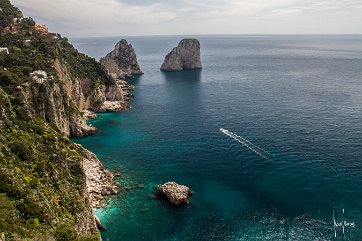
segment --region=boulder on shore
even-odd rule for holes
[[[178,184],[175,182],[167,182],[167,183],[160,185],[157,186],[157,192],[161,194],[165,195],[172,204],[177,205],[189,203],[189,197],[192,193],[191,189],[189,187],[182,185]]]
[[[200,50],[200,42],[196,39],[184,39],[180,41],[177,47],[173,48],[173,50],[166,56],[163,64],[160,69],[163,71],[179,71],[189,69],[201,69],[202,67],[201,63]]]

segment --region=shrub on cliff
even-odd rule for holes
[[[54,100],[65,103],[65,112],[75,112],[79,111],[67,97],[53,66],[57,58],[68,66],[73,79],[77,78],[91,80],[96,87],[99,83],[110,84],[112,80],[97,61],[79,52],[69,43],[67,39],[55,34],[47,34],[43,35],[36,31],[32,31],[35,23],[29,18],[17,23],[20,31],[13,33],[9,33],[0,29],[0,46],[9,48],[10,54],[0,53],[0,234],[4,233],[6,240],[81,240],[88,241],[99,240],[99,235],[96,228],[92,226],[93,218],[90,205],[85,192],[85,180],[82,164],[85,154],[83,148],[77,146],[59,132],[49,123],[45,122],[37,111],[43,108],[47,114],[47,100],[49,89],[54,89],[57,83],[61,91]],[[9,0],[0,0],[0,24],[10,25],[14,17],[21,17],[21,12],[10,4]],[[43,85],[28,85],[29,73],[36,70],[45,70],[49,76],[53,75],[54,79]],[[39,94],[33,97],[26,106],[12,91],[20,88],[13,88],[19,85],[27,86],[36,90]],[[89,234],[78,238],[76,228],[88,222],[88,226],[82,228]],[[31,104],[37,104],[38,109],[32,108]]]
[[[9,0],[0,0],[0,6],[1,10],[0,19],[0,27],[3,27],[8,26],[12,23],[14,18],[22,16],[22,14],[20,10],[12,5]]]
[[[54,130],[46,123],[31,113],[21,101],[8,95],[0,89],[0,220],[0,233],[4,232],[7,240],[13,240],[39,238],[45,235],[54,236],[59,228],[58,224],[67,223],[71,225],[71,233],[76,233],[75,225],[83,220],[82,213],[89,213],[89,206],[84,195],[84,174],[81,168],[81,163],[85,155],[82,149]],[[93,234],[98,231],[94,227]]]
[[[53,66],[55,59],[60,59],[66,62],[67,66],[72,78],[85,79],[91,80],[95,86],[99,81],[106,85],[113,84],[114,82],[101,65],[101,64],[94,59],[82,53],[79,53],[67,39],[58,34],[54,34],[50,33],[45,35],[33,30],[35,23],[33,19],[29,18],[25,18],[17,25],[21,30],[15,33],[8,33],[0,30],[0,46],[9,48],[10,54],[0,54],[0,85],[4,87],[10,85],[19,85],[29,80],[29,73],[38,70],[44,70],[50,75],[56,76],[56,72]],[[21,12],[17,8],[12,6],[8,0],[0,0],[0,8],[2,8],[0,16],[0,24],[7,26],[12,25],[13,18],[18,16]],[[10,75],[13,81],[8,80]]]

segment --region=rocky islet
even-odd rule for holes
[[[137,58],[136,53],[132,45],[128,43],[124,38],[115,45],[115,49],[109,53],[104,57],[100,59],[100,63],[115,80],[122,80],[131,78],[135,75],[139,75],[143,74],[139,65]]]
[[[200,69],[202,68],[200,52],[200,42],[196,39],[184,39],[180,41],[177,47],[173,48],[173,49],[170,53],[166,55],[164,62],[160,69],[166,72],[186,70],[193,69]]]
[[[181,185],[175,182],[166,182],[168,183],[161,184],[157,186],[157,193],[166,196],[169,201],[173,204],[177,206],[178,205],[185,204],[189,203],[189,197],[192,193],[191,189],[187,186]]]

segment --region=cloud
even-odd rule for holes
[[[140,29],[152,25],[156,25],[163,22],[172,20],[176,15],[170,11],[166,11],[161,4],[152,4],[145,6],[132,5],[115,0],[106,0],[102,1],[96,0],[80,0],[76,1],[62,0],[51,1],[43,0],[32,0],[28,1],[18,0],[14,0],[13,3],[21,8],[26,14],[46,23],[51,26],[55,26],[62,29],[65,33],[80,35],[118,34],[124,32],[131,32],[135,29]]]
[[[187,3],[192,6],[196,6],[200,9],[208,9],[212,11],[206,11],[205,14],[213,13],[213,17],[241,17],[246,16],[253,17],[257,16],[260,17],[270,15],[270,13],[287,14],[297,12],[308,12],[312,11],[317,12],[323,12],[333,10],[343,10],[355,8],[361,8],[362,2],[354,0],[326,0],[322,1],[310,0],[239,0],[215,1],[200,0],[198,1],[186,0]]]
[[[18,6],[28,15],[49,25],[51,30],[73,36],[139,35],[158,34],[188,34],[221,33],[357,33],[362,33],[362,7],[362,0],[219,0],[127,0],[80,0],[76,1],[62,0],[13,0],[14,4]]]

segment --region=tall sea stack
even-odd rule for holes
[[[138,63],[135,51],[132,45],[127,43],[127,41],[123,39],[117,43],[114,50],[109,53],[103,58],[99,59],[101,64],[108,72],[114,79],[123,79],[130,78],[134,75],[138,75],[143,74]]]
[[[201,69],[202,67],[201,63],[200,50],[200,42],[196,39],[184,39],[180,41],[177,47],[173,48],[173,50],[166,56],[163,64],[160,69],[163,71],[179,71],[189,69]]]

